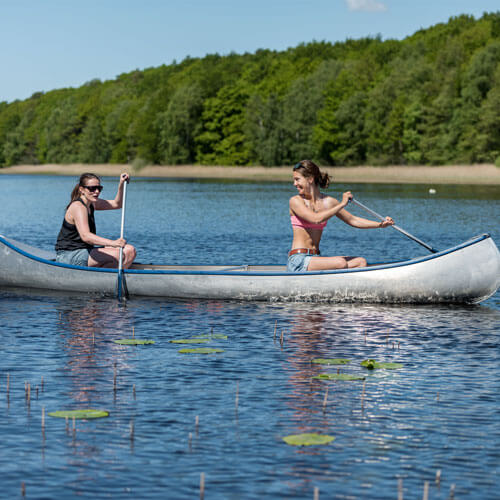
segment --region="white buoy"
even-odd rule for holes
[[[436,190],[434,188],[430,188],[428,192],[430,193],[428,194],[436,194]]]

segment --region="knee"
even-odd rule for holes
[[[135,247],[131,245],[127,244],[126,244],[124,248],[124,252],[128,259],[134,260],[137,254]]]

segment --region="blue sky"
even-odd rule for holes
[[[499,0],[210,0],[0,0],[0,65],[2,69],[0,81],[0,101],[24,100],[35,92],[67,87],[77,87],[94,78],[109,80],[122,73],[183,60],[186,56],[201,57],[209,53],[252,52],[260,48],[281,50],[314,40],[338,41],[380,34],[383,39],[394,38],[401,39],[417,31],[463,13],[479,17],[485,12],[500,11]]]

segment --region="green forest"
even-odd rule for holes
[[[403,40],[382,40],[380,36],[337,42],[315,41],[282,51],[260,50],[254,53],[221,55],[215,54],[119,75],[110,81],[91,80],[80,87],[35,93],[29,99],[0,103],[0,165],[59,163],[113,163],[233,165],[289,165],[307,157],[326,165],[394,165],[500,163],[500,12],[484,14],[480,19],[463,15],[417,32]]]

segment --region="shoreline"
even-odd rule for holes
[[[0,168],[0,174],[27,175],[63,175],[76,176],[89,171],[101,176],[116,176],[125,171],[136,177],[152,177],[178,179],[223,179],[248,181],[291,182],[291,166],[278,167],[243,166],[239,167],[186,165],[172,166],[149,166],[136,170],[129,164],[71,164],[67,165],[53,164],[45,165],[22,165]],[[398,166],[376,167],[368,166],[346,167],[319,167],[330,174],[334,183],[379,183],[402,184],[445,184],[500,185],[500,169],[491,163],[472,165],[425,166]]]

